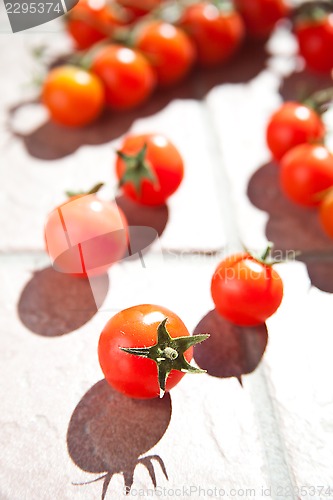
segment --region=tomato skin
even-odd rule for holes
[[[109,320],[102,332],[99,340],[98,351],[99,361],[106,380],[113,388],[130,397],[144,399],[158,397],[160,393],[156,364],[153,360],[139,357],[122,351],[118,347],[148,347],[157,343],[157,327],[167,316],[168,320],[166,326],[171,337],[189,336],[189,332],[179,317],[174,313],[166,308],[150,304],[145,304],[132,307],[119,312]],[[185,373],[173,369],[166,380],[166,392],[170,391],[183,377]],[[189,363],[192,359],[193,349],[189,348],[184,355]]]
[[[329,14],[321,19],[323,20],[302,22],[296,24],[295,31],[299,46],[299,51],[305,60],[307,66],[312,70],[325,73],[331,71],[333,68],[333,14]]]
[[[283,297],[283,283],[278,273],[270,266],[258,261],[253,257],[247,253],[239,253],[228,257],[222,261],[218,265],[212,278],[211,287],[211,292],[214,303],[218,313],[231,322],[240,326],[254,326],[264,322],[278,309]]]
[[[66,27],[68,32],[75,42],[77,49],[82,50],[86,50],[96,43],[112,35],[114,29],[122,25],[126,24],[126,17],[125,12],[116,11],[113,7],[105,2],[90,0],[81,0],[74,8],[70,10],[67,16],[67,23]]]
[[[309,107],[296,102],[286,102],[272,115],[268,124],[266,134],[267,144],[273,156],[276,160],[280,160],[289,150],[298,145],[304,143],[319,141],[323,140],[325,133],[325,127],[319,115]]]
[[[158,84],[161,86],[167,86],[176,84],[184,78],[191,68],[195,60],[195,47],[193,43],[183,30],[176,27],[171,24],[160,21],[151,21],[142,27],[136,39],[136,47],[145,54],[151,63],[157,75]]]
[[[95,120],[100,114],[103,108],[105,100],[103,86],[99,79],[94,75],[84,70],[69,65],[67,66],[61,66],[51,70],[45,79],[42,90],[42,102],[48,109],[52,120],[59,124],[67,126],[84,126]]]
[[[136,17],[140,17],[143,15],[147,14],[147,13],[155,8],[159,7],[163,1],[164,0],[116,0],[116,3],[131,10]]]
[[[116,110],[127,110],[138,106],[148,99],[155,87],[156,79],[153,71],[149,63],[142,54],[135,50],[118,45],[109,45],[99,51],[92,64],[92,71],[101,79],[104,84],[105,92],[105,97],[107,105]]]
[[[231,57],[239,47],[244,37],[245,29],[241,16],[235,11],[223,11],[219,9],[213,4],[208,1],[188,6],[185,11],[180,21],[180,25],[190,36],[196,45],[198,62],[201,66],[208,67],[218,65]]]
[[[147,145],[146,160],[152,170],[157,178],[157,183],[154,183],[148,179],[143,179],[140,193],[138,193],[132,183],[127,182],[122,187],[124,194],[136,202],[145,205],[155,206],[164,204],[167,199],[177,190],[184,176],[184,166],[182,158],[179,152],[173,144],[164,136],[157,134],[145,134],[141,135],[127,136],[119,150],[127,154],[134,154],[139,152],[145,144]],[[121,179],[125,171],[125,162],[118,156],[116,164],[116,173],[119,180]]]
[[[288,16],[291,12],[291,8],[287,4],[286,0],[235,0],[235,5],[237,9],[243,17],[247,32],[252,37],[258,39],[264,39],[268,37],[274,28],[275,24],[281,19]]]
[[[70,198],[51,212],[46,219],[45,230],[44,234],[47,251],[53,263],[55,269],[61,272],[84,278],[104,274],[112,264],[122,259],[127,250],[128,236],[128,226],[125,216],[119,207],[114,203],[98,199],[95,195],[78,195]]]
[[[289,151],[281,160],[280,177],[280,182],[282,190],[287,197],[298,204],[306,206],[316,206],[320,204],[320,198],[318,194],[333,186],[333,155],[323,146],[304,144],[296,147]]]
[[[333,239],[333,191],[332,191],[326,195],[320,205],[319,213],[320,221],[325,232],[329,236]]]

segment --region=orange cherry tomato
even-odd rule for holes
[[[98,199],[95,194],[74,196],[59,206],[48,215],[45,226],[45,239],[47,251],[53,263],[54,268],[58,271],[80,277],[93,276],[103,274],[116,262],[122,259],[127,250],[128,236],[128,226],[125,216],[119,207],[114,203]]]
[[[136,45],[139,50],[142,51],[149,60],[156,72],[159,85],[166,86],[175,84],[182,80],[187,74],[191,68],[195,60],[195,47],[192,41],[184,31],[168,23],[160,21],[149,21],[140,30],[136,40]]]
[[[190,36],[196,45],[198,61],[202,66],[213,66],[223,62],[231,57],[239,47],[244,36],[245,30],[241,16],[234,10],[226,10],[218,7],[209,1],[205,1],[187,7],[180,21],[180,25]]]
[[[106,101],[107,105],[116,110],[124,110],[133,108],[143,103],[151,94],[155,88],[156,78],[154,73],[149,63],[143,55],[137,51],[120,45],[110,45],[101,49],[94,58],[91,69],[100,78],[104,84]]]
[[[62,125],[71,126],[83,126],[95,120],[100,114],[103,108],[105,100],[103,86],[99,78],[89,72],[73,66],[61,66],[50,71],[43,85],[42,94],[42,101],[48,109],[51,116],[52,120]]]

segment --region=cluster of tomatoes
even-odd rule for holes
[[[203,67],[213,67],[226,61],[238,50],[245,36],[266,39],[278,21],[292,13],[285,0],[206,0],[200,1],[182,0],[170,2],[161,0],[115,0],[105,3],[99,0],[80,0],[79,4],[69,13],[66,26],[81,54],[76,59],[80,64],[56,67],[48,74],[43,87],[43,100],[54,120],[62,125],[81,126],[89,123],[98,117],[105,105],[114,110],[126,110],[142,104],[152,93],[156,86],[165,87],[176,84],[186,76],[195,63]],[[179,382],[186,372],[203,372],[190,364],[193,346],[207,338],[207,334],[191,336],[180,318],[164,307],[148,304],[131,307],[117,314],[107,323],[100,337],[98,352],[101,366],[107,380],[113,387],[131,397],[148,398],[161,396]],[[97,194],[97,187],[88,193],[72,194],[69,199],[49,214],[45,227],[46,247],[56,270],[83,278],[104,274],[114,263],[127,256],[130,247],[128,221],[116,203],[100,199]],[[288,197],[297,203],[309,206],[320,205],[320,216],[325,229],[333,238],[333,157],[322,143],[325,133],[325,128],[319,115],[308,106],[288,101],[273,115],[267,129],[267,143],[275,159],[280,163],[281,187]],[[268,250],[259,258],[245,251],[222,259],[211,278],[211,293],[217,312],[225,319],[239,326],[253,326],[263,324],[280,306],[283,296],[283,282],[275,269]],[[153,207],[161,205],[177,190],[184,176],[184,164],[180,152],[166,137],[157,134],[127,136],[118,152],[114,168],[122,193],[136,203]],[[297,14],[293,23],[300,50],[309,68],[322,71],[333,70],[333,20],[330,8],[310,4]]]
[[[267,128],[267,144],[274,158],[278,162],[280,170],[280,183],[282,191],[289,199],[298,204],[307,207],[319,207],[320,220],[323,228],[328,235],[333,238],[333,155],[323,143],[325,136],[325,127],[319,114],[309,106],[295,102],[286,102],[272,115]]]
[[[54,121],[64,126],[83,126],[95,121],[105,107],[119,111],[132,109],[144,103],[151,95],[157,86],[163,88],[177,84],[186,77],[195,64],[205,67],[215,67],[230,59],[238,50],[246,36],[259,39],[266,39],[279,20],[292,14],[287,0],[204,0],[200,1],[188,0],[169,1],[162,0],[81,0],[68,14],[66,27],[79,52],[69,63],[51,70],[45,80],[42,91],[42,99]],[[301,53],[310,69],[329,72],[333,67],[333,18],[328,9],[323,8],[318,15],[318,6],[298,15],[294,24]]]
[[[162,307],[153,305],[140,305],[120,312],[109,321],[101,335],[99,345],[99,357],[101,366],[107,380],[113,387],[131,397],[147,398],[161,396],[178,382],[186,372],[198,373],[203,371],[189,364],[192,357],[192,346],[208,338],[207,334],[191,336],[182,321],[172,312]],[[70,194],[69,199],[59,206],[48,215],[45,226],[46,248],[56,270],[72,275],[73,279],[91,277],[103,274],[115,263],[127,256],[130,245],[128,226],[125,215],[115,202],[100,199],[97,194],[100,184],[88,193]],[[276,311],[283,297],[283,287],[281,279],[267,259],[268,253],[261,258],[256,258],[248,253],[239,253],[225,259],[219,264],[212,278],[211,293],[218,312],[226,319],[238,325],[249,326],[261,324]],[[115,169],[123,194],[138,204],[154,207],[165,203],[180,185],[184,175],[184,164],[180,151],[164,136],[159,134],[127,135],[118,151]]]

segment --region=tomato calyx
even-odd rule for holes
[[[158,180],[155,173],[147,160],[146,161],[147,144],[144,144],[141,150],[137,153],[131,155],[119,150],[116,152],[119,158],[124,161],[125,167],[125,171],[119,181],[118,187],[122,187],[125,183],[131,183],[134,187],[138,195],[142,194],[141,193],[141,189],[143,180],[146,179],[156,185],[158,184]]]
[[[263,253],[259,254],[254,253],[244,246],[246,253],[256,261],[266,266],[270,267],[281,262],[281,260],[274,259],[272,256],[272,252],[274,245],[272,242],[268,242],[265,250]]]
[[[333,12],[333,4],[326,0],[315,0],[313,1],[305,2],[295,9],[293,13],[293,22],[296,27],[301,24],[313,24],[322,22],[329,14]]]
[[[207,3],[210,3],[216,7],[220,12],[233,12],[235,9],[232,2],[229,0],[209,0],[211,1]]]
[[[72,191],[66,191],[65,193],[68,198],[70,198],[78,196],[83,196],[87,195],[96,194],[104,185],[104,183],[100,182],[102,183],[98,183],[92,187],[89,191],[76,191],[78,192]]]
[[[124,352],[141,357],[151,359],[156,363],[158,372],[158,379],[160,391],[160,398],[165,394],[166,382],[168,376],[172,369],[187,373],[205,373],[206,371],[195,367],[188,363],[183,354],[191,347],[207,339],[210,335],[206,334],[192,336],[178,337],[175,338],[171,337],[166,327],[167,317],[159,325],[157,331],[157,342],[155,345],[148,347],[131,348],[119,347]]]
[[[303,101],[304,105],[314,110],[317,114],[321,115],[326,112],[329,107],[333,102],[333,87],[329,87],[329,88],[317,91],[312,94]]]

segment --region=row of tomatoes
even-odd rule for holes
[[[99,344],[99,360],[106,378],[111,385],[128,396],[146,398],[162,395],[176,384],[186,372],[198,372],[202,371],[189,364],[192,357],[192,346],[206,339],[208,334],[191,337],[183,322],[172,312],[162,307],[151,305],[140,305],[123,311],[111,318],[102,333]],[[116,203],[100,199],[94,191],[89,194],[72,194],[69,199],[50,213],[46,220],[45,231],[46,247],[56,270],[73,275],[73,279],[90,277],[104,273],[115,263],[128,255],[129,237],[128,225],[124,214]],[[261,324],[277,310],[283,298],[283,285],[280,277],[267,259],[268,254],[259,259],[244,251],[222,260],[213,274],[211,284],[211,294],[217,310],[222,316],[236,325],[249,326]],[[181,155],[174,145],[162,135],[150,134],[126,137],[118,153],[115,168],[123,194],[138,203],[153,206],[163,204],[178,187],[183,179],[184,167]]]
[[[163,19],[163,5],[168,6],[168,2],[149,0],[137,3],[133,0],[115,0],[107,4],[96,0],[80,0],[79,4],[70,12],[67,22],[67,27],[79,49],[89,49],[75,60],[75,65],[70,64],[52,69],[45,80],[42,91],[42,99],[54,121],[65,126],[83,126],[95,120],[106,106],[114,110],[127,110],[139,106],[150,97],[157,85],[164,87],[177,84],[185,77],[196,62],[202,66],[216,66],[228,60],[239,48],[247,31],[249,36],[264,38],[268,36],[278,20],[290,14],[291,10],[283,0],[235,0],[235,6],[228,0],[205,0],[201,2],[177,2],[178,16],[173,24]],[[330,71],[333,67],[333,15],[325,9],[320,10],[316,9],[296,17],[295,28],[301,53],[310,68],[319,71]],[[127,28],[123,9],[130,9],[134,18]],[[159,5],[159,11],[153,15],[150,11]],[[123,20],[117,24],[117,14]],[[143,12],[149,13],[142,17]]]
[[[321,118],[317,112],[307,105],[296,102],[286,102],[272,115],[267,128],[267,143],[275,160],[278,162],[280,170],[280,182],[281,188],[285,195],[295,203],[307,207],[319,207],[319,215],[322,226],[327,235],[333,238],[333,155],[324,144],[326,130]]]

